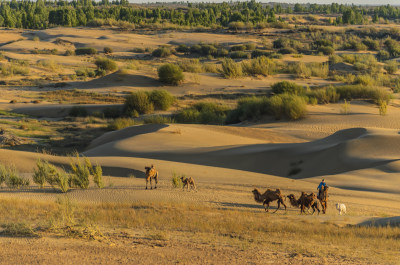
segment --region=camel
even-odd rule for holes
[[[151,167],[145,167],[146,173],[145,172],[146,178],[146,191],[148,188],[148,183],[150,180],[150,185],[152,190],[152,179],[156,180],[155,181],[155,187],[153,188],[157,189],[156,184],[157,186],[158,180],[158,172],[152,164]]]
[[[323,214],[326,214],[327,206],[328,190],[328,188],[330,187],[326,186],[322,188],[320,194],[319,198],[322,209]]]
[[[305,212],[305,208],[307,208],[309,210],[311,207],[313,210],[312,214],[314,214],[315,210],[317,210],[319,215],[320,211],[320,208],[319,210],[318,202],[316,199],[316,195],[313,193],[312,193],[308,195],[304,192],[303,191],[299,199],[297,201],[293,194],[291,194],[287,196],[289,199],[292,206],[301,208],[301,213]]]
[[[183,184],[183,191],[186,185],[187,187],[188,192],[189,190],[189,185],[190,185],[192,189],[196,190],[196,187],[194,179],[191,177],[187,178],[184,176],[183,176],[180,178]]]
[[[269,189],[264,193],[262,195],[258,189],[255,189],[251,192],[253,192],[254,198],[256,202],[263,203],[265,210],[267,213],[269,210],[269,206],[270,202],[277,200],[278,202],[278,207],[274,213],[278,210],[280,209],[280,203],[281,205],[282,203],[286,210],[287,207],[283,201],[283,194],[282,194],[280,189],[276,189],[275,191]]]

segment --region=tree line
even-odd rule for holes
[[[281,14],[331,14],[337,17],[330,22],[334,24],[363,24],[373,22],[378,22],[382,19],[387,20],[396,20],[400,18],[400,8],[388,5],[384,6],[371,7],[353,6],[333,3],[329,5],[307,4],[284,5],[278,4],[263,4],[253,0],[246,2],[200,3],[182,2],[171,4],[137,5],[129,4],[128,0],[102,0],[98,2],[90,0],[79,0],[67,1],[63,0],[49,1],[44,0],[30,1],[0,1],[0,27],[36,29],[42,29],[54,26],[64,26],[69,27],[84,26],[94,19],[112,19],[118,21],[124,21],[138,25],[142,25],[167,22],[178,25],[191,26],[202,26],[209,27],[214,25],[227,28],[231,22],[242,22],[255,24],[264,22],[268,23],[285,20],[280,17]]]

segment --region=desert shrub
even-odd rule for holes
[[[221,48],[222,49],[218,49],[216,55],[214,56],[220,57],[224,57],[228,56],[229,52],[227,49]]]
[[[172,94],[165,90],[153,90],[150,94],[150,100],[154,106],[155,109],[162,110],[168,110],[170,106],[174,103],[175,99],[175,97],[171,95]]]
[[[20,176],[15,166],[11,166],[13,167],[5,167],[5,182],[7,186],[8,187],[14,189],[20,189],[21,187],[25,187],[29,186],[30,182],[27,178],[26,180],[25,178]]]
[[[179,175],[175,172],[174,171],[171,179],[172,185],[175,188],[182,188],[183,186],[183,184],[180,178],[181,176]]]
[[[363,44],[367,46],[369,50],[377,51],[379,48],[380,47],[379,42],[378,40],[374,40],[368,37],[366,38],[362,41]]]
[[[178,62],[179,67],[185,72],[198,73],[203,72],[203,67],[200,62],[199,59],[183,59],[182,61]]]
[[[103,51],[104,51],[105,54],[112,54],[113,53],[113,49],[110,47],[104,47]]]
[[[275,95],[269,98],[265,97],[253,97],[240,99],[238,102],[237,108],[231,111],[228,115],[226,121],[227,124],[237,123],[242,121],[249,120],[255,120],[260,119],[262,115],[269,115],[273,116],[277,119],[284,117],[293,120],[297,120],[302,118],[306,116],[307,112],[307,106],[305,98],[301,96],[286,94],[278,94],[280,95]]]
[[[216,64],[211,63],[207,63],[203,65],[204,71],[208,73],[218,73],[220,72],[219,69]]]
[[[391,96],[389,92],[382,88],[372,87],[373,86],[355,85],[345,85],[343,86],[336,86],[336,91],[340,94],[340,98],[349,100],[354,99],[369,99],[374,100],[375,104],[379,102],[379,100],[383,100],[387,102],[389,102]]]
[[[286,38],[280,38],[274,41],[273,42],[273,48],[279,49],[289,47],[290,45],[290,39]]]
[[[338,55],[333,55],[329,56],[329,64],[332,65],[343,62],[344,61],[342,57]]]
[[[282,81],[276,83],[271,86],[272,90],[275,94],[281,94],[285,93],[289,94],[300,95],[304,94],[304,87],[300,86],[295,83],[287,81]]]
[[[389,61],[388,63],[387,61],[384,67],[385,70],[390,74],[395,74],[398,70],[398,63],[395,61]]]
[[[75,159],[71,159],[70,165],[72,170],[71,179],[71,184],[82,189],[88,189],[90,181],[90,177],[93,177],[94,182],[99,188],[103,188],[104,186],[102,179],[102,170],[100,166],[93,167],[90,161],[87,157],[84,157],[82,162],[82,160],[77,153]]]
[[[134,49],[133,47],[132,52],[137,53],[145,53],[146,51],[146,49],[137,47],[135,48]]]
[[[163,65],[158,68],[158,72],[159,80],[164,83],[172,85],[178,85],[183,82],[184,78],[184,76],[181,68],[177,65],[169,63]]]
[[[11,222],[13,223],[3,224],[1,225],[2,229],[1,233],[0,233],[2,236],[19,237],[29,238],[30,237],[40,237],[32,228],[31,226],[25,223],[19,223]]]
[[[285,48],[283,48],[278,50],[278,53],[283,54],[296,54],[297,52],[297,50],[293,48],[289,47]]]
[[[22,75],[26,75],[29,74],[30,70],[28,67],[21,66],[14,63],[7,63],[9,64],[4,64],[0,65],[0,69],[1,75],[6,76]]]
[[[246,46],[244,45],[234,45],[236,46],[232,46],[230,49],[230,51],[244,51],[246,50]]]
[[[266,56],[262,56],[250,60],[242,62],[242,69],[244,74],[249,75],[254,75],[252,76],[259,75],[263,75],[265,76],[273,74],[275,72],[276,66],[275,62],[271,59],[264,57]]]
[[[84,117],[88,116],[88,113],[86,108],[79,106],[75,106],[71,108],[69,112],[69,116],[74,117]]]
[[[0,164],[0,186],[2,186],[3,182],[4,184],[6,180],[8,175],[8,171],[6,167],[4,165]]]
[[[190,48],[188,46],[184,44],[180,44],[176,49],[177,52],[186,53],[190,52]]]
[[[387,101],[383,100],[379,99],[381,100],[378,100],[377,104],[379,109],[379,114],[383,116],[386,115],[387,111]]]
[[[244,44],[246,48],[246,50],[251,51],[255,50],[257,47],[255,43],[248,43]]]
[[[92,55],[97,54],[97,50],[95,48],[87,47],[81,47],[83,48],[78,48],[75,50],[75,54],[78,55]]]
[[[180,123],[188,123],[211,124],[223,124],[226,118],[226,116],[229,110],[227,106],[223,105],[219,105],[215,103],[209,102],[200,102],[190,107],[182,110],[178,112],[175,116],[176,121]]]
[[[381,61],[384,61],[390,59],[390,55],[388,51],[384,50],[380,50],[377,54],[377,58]]]
[[[243,51],[235,51],[230,53],[229,52],[229,57],[233,59],[246,59],[251,57],[252,56],[248,53]]]
[[[76,70],[75,69],[76,76],[91,77],[95,77],[96,74],[94,70],[92,69],[91,69],[84,67],[82,67],[80,68]]]
[[[95,62],[95,63],[99,70],[103,70],[107,72],[114,71],[117,69],[117,65],[116,62],[111,59],[102,57],[98,57]]]
[[[271,53],[271,52],[260,50],[254,50],[253,52],[252,50],[251,57],[251,58],[255,58],[263,56],[268,57],[270,57]]]
[[[241,66],[239,63],[235,63],[232,59],[228,58],[227,58],[222,61],[222,74],[223,74],[225,78],[237,78],[242,76],[243,75]]]
[[[150,116],[143,119],[143,122],[146,124],[168,124],[175,123],[175,120],[173,118],[166,116],[157,115],[153,116]]]
[[[40,38],[38,36],[34,36],[32,39],[33,41],[38,42],[40,41]]]
[[[369,75],[357,75],[353,83],[354,84],[360,84],[366,86],[374,85],[376,80]]]
[[[108,128],[111,130],[120,130],[128,127],[133,126],[136,124],[134,120],[130,118],[118,118],[109,123]]]
[[[133,113],[131,112],[136,111],[140,114],[143,114],[152,112],[154,110],[154,106],[150,99],[149,94],[143,91],[136,91],[138,92],[133,92],[127,96],[125,97],[124,112],[127,114]]]
[[[46,182],[54,188],[58,187],[64,193],[68,191],[69,189],[70,176],[62,169],[58,169],[47,161],[39,159],[36,163],[36,167],[34,171],[33,179],[34,183],[38,184],[42,188],[44,187]]]
[[[299,78],[306,79],[311,77],[312,73],[311,69],[304,63],[302,62],[294,62],[296,63],[292,63],[288,64],[287,71],[290,73],[294,74],[296,78]]]
[[[161,47],[156,49],[152,52],[152,56],[155,57],[167,57],[171,55],[172,53],[171,49],[167,47]]]
[[[316,50],[319,52],[321,52],[325,55],[333,55],[335,51],[336,50],[332,47],[328,46],[322,46],[324,47],[320,47]]]
[[[325,88],[321,88],[312,90],[306,94],[310,98],[315,98],[319,104],[323,104],[334,103],[338,102],[339,98],[340,98],[340,94],[337,93],[335,87],[329,86],[331,87]]]

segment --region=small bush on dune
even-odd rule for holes
[[[149,94],[144,91],[136,91],[138,92],[133,92],[125,98],[124,111],[127,114],[129,114],[133,112],[133,111],[137,111],[139,114],[143,114],[152,112],[154,110],[154,106],[150,99]]]
[[[236,52],[231,52],[229,55],[230,58],[235,59],[247,59],[251,57],[252,56],[248,53],[243,51],[234,51]]]
[[[398,68],[399,64],[395,61],[390,61],[385,64],[384,69],[390,74],[395,74],[398,70]]]
[[[3,172],[1,173],[5,175],[4,177],[7,187],[14,189],[20,189],[21,187],[25,187],[29,186],[30,182],[29,180],[24,178],[20,176],[15,166],[11,166],[13,167],[4,167],[0,170]]]
[[[343,86],[337,86],[336,89],[337,93],[339,93],[341,99],[345,99],[349,100],[354,99],[372,99],[377,105],[379,101],[384,101],[388,103],[390,101],[391,95],[388,91],[382,88],[372,87],[373,86],[355,85],[345,85]]]
[[[44,188],[46,182],[54,188],[58,187],[63,193],[67,192],[69,189],[70,176],[62,169],[58,169],[53,165],[46,161],[39,159],[36,163],[36,167],[34,171],[33,179],[34,183],[39,184],[40,188]]]
[[[146,117],[143,121],[146,124],[168,124],[175,123],[175,120],[173,118],[165,116],[157,115],[155,116]]]
[[[310,98],[316,98],[316,99],[319,104],[323,104],[334,103],[338,102],[339,98],[340,98],[340,94],[337,93],[335,88],[333,87],[329,87],[327,88],[323,88],[312,90],[306,94]]]
[[[277,119],[284,117],[293,120],[297,120],[305,117],[307,113],[307,104],[305,98],[301,96],[286,94],[282,94],[278,95],[275,95],[269,98],[265,97],[256,97],[244,98],[239,100],[237,108],[231,111],[228,115],[226,121],[227,124],[237,123],[242,121],[249,120],[256,120],[260,119],[264,115],[269,115],[273,116]]]
[[[98,69],[103,70],[107,72],[114,71],[118,68],[116,62],[110,59],[102,57],[98,57],[95,62],[95,63],[98,68]]]
[[[271,59],[268,58],[264,56],[261,56],[251,60],[242,62],[242,69],[244,74],[255,76],[256,75],[262,75],[267,76],[273,74],[277,68],[275,62]]]
[[[295,74],[296,78],[308,79],[309,78],[312,76],[312,72],[311,70],[305,63],[301,62],[295,62],[297,63],[292,63],[288,64],[288,68],[287,69],[289,73]]]
[[[183,184],[180,178],[181,176],[179,175],[175,172],[174,171],[171,179],[172,185],[175,188],[182,188],[183,186]]]
[[[156,49],[152,52],[152,56],[155,57],[167,57],[171,55],[172,53],[171,49],[167,47],[161,47]]]
[[[236,63],[231,59],[229,58],[227,58],[222,61],[222,72],[225,78],[237,78],[242,76],[243,75],[242,70],[242,68],[240,64]]]
[[[277,94],[281,94],[285,93],[299,95],[304,94],[304,87],[300,86],[295,83],[287,81],[282,81],[272,85],[272,91]]]
[[[203,67],[199,60],[200,59],[185,59],[179,62],[178,63],[179,67],[185,72],[198,73],[203,72]]]
[[[130,118],[118,118],[114,120],[108,125],[108,128],[111,130],[120,130],[128,127],[133,126],[136,124],[134,120]]]
[[[78,55],[93,55],[97,54],[97,50],[95,48],[87,47],[81,47],[83,48],[78,48],[75,50],[75,54]]]
[[[175,97],[171,95],[172,94],[165,90],[153,90],[150,94],[150,99],[156,109],[161,110],[168,110],[170,107],[175,101]]]
[[[172,85],[178,85],[183,82],[184,78],[183,72],[181,68],[174,64],[168,63],[163,65],[158,68],[158,72],[159,80],[164,83]]]
[[[70,181],[72,185],[78,187],[82,189],[88,189],[90,181],[90,177],[92,177],[94,182],[98,188],[103,188],[104,186],[102,178],[102,168],[98,165],[94,167],[93,166],[88,158],[84,156],[83,162],[77,153],[76,155],[76,159],[70,159],[72,160],[70,164],[72,170],[71,179]]]
[[[180,123],[190,123],[211,124],[223,124],[226,118],[229,108],[223,105],[219,105],[215,103],[207,102],[201,102],[196,104],[189,108],[184,109],[178,112],[175,117],[176,121]]]

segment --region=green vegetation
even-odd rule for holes
[[[217,124],[221,125],[225,123],[224,122],[229,111],[228,107],[224,105],[220,105],[215,103],[209,102],[199,102],[188,108],[179,111],[175,116],[175,120],[180,123],[188,123],[211,124]]]
[[[150,92],[144,91],[133,92],[125,98],[124,112],[129,116],[137,116],[136,114],[132,115],[134,113],[143,114],[147,113],[151,113],[154,109],[159,110],[168,110],[169,108],[175,100],[175,98],[168,91],[164,90],[154,90]]]
[[[178,85],[183,82],[184,78],[184,76],[181,68],[177,65],[169,63],[163,65],[158,68],[158,72],[159,80],[164,83],[171,85]]]
[[[95,62],[96,66],[97,66],[98,70],[103,70],[107,72],[114,71],[118,68],[116,62],[108,58],[100,57],[98,57]]]
[[[99,165],[93,166],[90,161],[87,157],[83,157],[83,162],[77,153],[75,159],[71,159],[70,165],[72,170],[71,175],[70,182],[70,186],[77,187],[82,189],[86,189],[89,187],[90,177],[92,177],[94,182],[98,188],[103,188],[104,186],[102,178],[102,170]]]
[[[0,165],[0,187],[4,182],[9,188],[14,189],[18,189],[29,186],[30,182],[29,180],[25,178],[20,176],[20,175],[15,167],[16,166],[5,166],[1,164]]]
[[[97,50],[95,48],[87,47],[81,47],[83,48],[78,48],[75,50],[75,54],[78,55],[93,55],[97,54]]]

